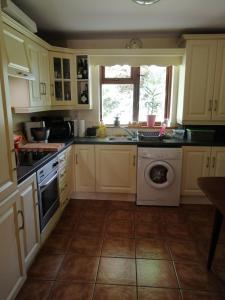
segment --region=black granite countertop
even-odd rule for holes
[[[58,152],[54,152],[33,166],[19,166],[17,169],[17,180],[19,184],[39,169],[53,158],[63,151],[68,147],[73,144],[89,144],[122,145],[136,145],[139,147],[161,147],[172,148],[186,146],[213,146],[217,147],[221,146],[225,146],[225,141],[215,141],[211,142],[203,141],[193,141],[173,139],[152,140],[148,141],[144,140],[131,140],[127,138],[117,137],[100,138],[92,137],[86,137],[82,138],[73,138],[66,140],[60,140],[56,142],[61,142],[66,145]]]

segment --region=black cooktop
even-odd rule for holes
[[[18,154],[18,165],[23,166],[33,166],[38,163],[43,159],[44,159],[52,154],[52,152],[46,151],[19,151]]]

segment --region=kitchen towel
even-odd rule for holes
[[[79,137],[84,137],[85,135],[85,120],[79,120]]]

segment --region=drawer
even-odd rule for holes
[[[60,195],[60,206],[63,211],[64,209],[69,202],[70,198],[69,200],[68,190],[67,189],[61,194]]]
[[[68,191],[68,185],[66,181],[63,181],[59,183],[59,190],[60,194],[64,193],[67,189]]]
[[[66,179],[68,172],[66,166],[63,166],[63,167],[59,169],[59,182],[64,182]]]

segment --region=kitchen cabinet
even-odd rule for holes
[[[13,76],[28,78],[31,72],[31,67],[29,63],[27,50],[26,45],[26,40],[25,36],[20,33],[16,30],[9,26],[5,24],[3,28],[4,40],[7,53],[8,69],[9,74]]]
[[[51,85],[51,91],[52,105],[55,106],[63,106],[61,107],[71,106],[75,107],[76,102],[75,98],[76,98],[75,70],[75,61],[74,63],[75,58],[73,54],[66,53],[62,52],[50,52],[50,63]]]
[[[73,173],[73,163],[72,146],[71,146],[65,150],[61,153],[60,153],[58,157],[59,165],[59,182],[60,200],[60,204],[61,210],[65,210],[64,209],[69,202],[71,193],[73,189],[73,179],[72,181]]]
[[[215,176],[225,176],[225,147],[206,147],[188,146],[183,148],[183,160],[182,177],[182,181],[181,194],[185,196],[203,195],[198,186],[197,181],[198,177]]]
[[[42,47],[35,43],[30,40],[27,47],[28,49],[28,54],[31,66],[32,72],[34,76],[35,80],[29,81],[30,89],[30,107],[41,107],[44,109],[45,107],[49,108],[50,104],[50,79],[49,64],[48,51]]]
[[[6,54],[3,47],[2,42],[0,45],[0,146],[0,194],[0,203],[6,200],[4,199],[17,189],[17,182],[15,161],[15,157],[13,141],[12,126],[13,128],[12,120],[10,102],[9,89],[9,85],[7,71],[7,63]],[[0,37],[3,41],[1,22],[0,25]]]
[[[184,82],[184,86],[180,83],[180,89],[184,89],[178,100],[178,108],[177,119],[179,123],[188,124],[224,124],[225,120],[225,87],[223,83],[225,79],[225,39],[216,39],[216,35],[213,39],[206,38],[192,39],[192,36],[185,35],[186,40],[186,56],[184,76],[180,75]]]
[[[6,199],[5,204],[1,206],[0,211],[0,238],[1,242],[0,253],[0,300],[13,299],[23,284],[26,278],[23,253],[23,249],[21,249],[19,239],[19,227],[21,226],[21,222],[17,216],[17,210],[16,203],[19,199],[19,195],[17,191],[13,193]]]
[[[81,109],[90,109],[91,107],[91,97],[90,80],[91,73],[89,69],[89,59],[88,55],[76,55],[76,88],[77,92],[76,103],[76,108]]]
[[[95,145],[96,171],[96,192],[123,193],[136,193],[136,167],[137,151],[136,146],[124,145]]]
[[[95,146],[93,145],[76,145],[75,148],[75,176],[76,188],[75,186],[76,192],[95,192]]]
[[[20,228],[20,242],[22,245],[22,249],[24,249],[25,265],[26,269],[28,269],[30,265],[37,253],[40,247],[40,232],[39,217],[38,200],[37,191],[36,174],[32,175],[18,186],[19,190],[20,198],[17,204],[18,217],[22,219],[22,224]]]

